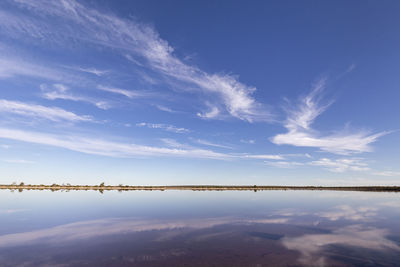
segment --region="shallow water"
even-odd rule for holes
[[[91,191],[56,192],[44,191],[28,191],[20,192],[0,191],[0,266],[194,266],[400,266],[400,193],[309,191],[164,191],[99,192]]]

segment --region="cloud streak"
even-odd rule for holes
[[[101,85],[100,84],[97,88],[103,91],[104,91],[116,94],[122,95],[131,99],[136,98],[149,96],[149,94],[145,92],[135,91],[131,90],[127,90],[113,87],[109,87]]]
[[[256,159],[273,160],[283,160],[284,158],[284,156],[280,155],[260,154],[262,155],[244,155],[243,158]]]
[[[128,158],[152,156],[163,157],[167,156],[187,158],[193,158],[216,159],[224,160],[232,158],[234,157],[230,155],[214,152],[215,151],[194,148],[190,149],[167,148],[141,145],[109,141],[100,139],[76,136],[60,135],[56,135],[37,132],[16,130],[12,129],[0,128],[0,138],[14,140],[31,143],[57,147],[88,154],[115,157]]]
[[[326,79],[321,79],[315,84],[313,89],[307,96],[302,99],[297,107],[288,111],[288,116],[284,125],[288,132],[283,134],[279,134],[271,138],[272,142],[278,145],[289,145],[301,147],[314,147],[327,152],[345,155],[372,151],[370,144],[376,142],[379,138],[388,132],[382,132],[374,134],[370,134],[366,132],[361,131],[354,133],[341,133],[323,136],[315,130],[311,128],[311,126],[315,119],[325,111],[330,106],[331,102],[326,104],[321,104],[321,92],[325,89]]]
[[[278,168],[289,169],[297,167],[302,166],[305,164],[301,162],[289,161],[265,161],[266,164],[270,166]]]
[[[35,64],[32,64],[23,60],[1,56],[0,59],[0,79],[11,78],[17,76],[22,76],[37,77],[49,80],[54,80],[56,81],[61,80],[62,75],[57,71]]]
[[[362,159],[356,158],[343,158],[332,160],[333,159],[323,158],[318,160],[310,162],[309,165],[317,166],[321,166],[326,168],[331,171],[341,173],[347,171],[369,171],[370,169],[367,163],[363,162],[362,163]]]
[[[145,127],[153,129],[161,129],[169,132],[180,133],[188,133],[191,131],[188,129],[184,128],[180,128],[173,125],[163,124],[147,123],[143,122],[141,123],[137,123],[136,126],[139,127]]]
[[[228,149],[233,149],[233,147],[231,146],[229,146],[221,144],[214,143],[206,140],[200,139],[199,139],[189,138],[196,143],[207,146],[215,147],[219,148]]]
[[[77,68],[72,68],[83,72],[84,72],[88,73],[93,74],[100,77],[101,76],[105,75],[110,72],[106,70],[101,70],[94,68],[89,68],[75,67]]]
[[[69,92],[69,87],[66,86],[62,84],[54,84],[50,86],[45,84],[40,84],[40,88],[42,92],[42,97],[49,100],[55,100],[59,99],[72,101],[79,102],[85,102],[94,105],[98,108],[105,110],[109,109],[112,105],[108,102],[103,100],[97,100],[90,97],[82,96],[75,95]]]
[[[0,113],[4,113],[15,114],[33,118],[36,119],[44,119],[56,122],[64,121],[77,122],[84,122],[93,121],[92,117],[87,115],[82,116],[66,110],[56,107],[48,107],[40,105],[23,103],[23,102],[5,100],[0,98]]]
[[[30,143],[57,147],[88,154],[122,158],[153,157],[170,157],[191,158],[206,159],[223,160],[246,159],[270,159],[277,160],[283,157],[279,155],[241,155],[215,152],[215,151],[183,145],[170,139],[161,139],[169,147],[160,147],[112,141],[97,138],[72,135],[52,134],[30,131],[26,131],[4,128],[0,128],[0,138]]]

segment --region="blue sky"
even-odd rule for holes
[[[3,183],[23,181],[30,183],[64,183],[92,184],[104,181],[109,184],[280,184],[307,185],[400,184],[399,149],[400,52],[399,17],[400,3],[392,1],[255,1],[250,5],[244,1],[39,1],[15,0],[0,2],[0,173]]]

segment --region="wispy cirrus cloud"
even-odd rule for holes
[[[190,138],[192,141],[198,144],[200,144],[202,145],[214,147],[226,149],[233,149],[233,147],[231,146],[226,145],[208,141],[203,139],[200,139]]]
[[[82,72],[93,74],[100,77],[101,76],[105,75],[111,71],[105,70],[101,70],[91,67],[93,68],[86,68],[78,67],[74,67],[76,68],[72,68],[78,70]]]
[[[139,127],[145,127],[155,129],[161,129],[169,132],[180,133],[189,133],[190,131],[190,130],[185,128],[177,127],[173,125],[166,124],[150,123],[143,122],[141,123],[137,123],[136,126]]]
[[[267,121],[272,119],[272,115],[268,108],[257,102],[252,95],[256,89],[239,81],[237,77],[229,74],[211,74],[195,66],[186,64],[174,54],[174,49],[167,41],[162,39],[156,31],[149,26],[136,21],[120,18],[112,14],[98,11],[75,1],[31,1],[19,0],[16,5],[25,11],[20,13],[2,12],[0,27],[3,33],[12,38],[37,40],[42,42],[43,40],[62,46],[71,41],[78,43],[92,44],[117,50],[125,57],[128,53],[131,58],[140,63],[140,67],[144,67],[159,75],[165,77],[165,82],[180,86],[183,92],[187,92],[186,87],[204,95],[206,101],[211,102],[213,106],[211,110],[204,112],[199,112],[199,116],[203,118],[222,118],[224,114],[248,121]],[[54,23],[47,23],[50,17]]]
[[[383,132],[372,134],[364,131],[360,131],[352,133],[341,133],[329,135],[322,135],[317,131],[311,128],[311,126],[315,119],[325,111],[332,102],[321,104],[321,92],[324,90],[326,82],[326,77],[318,81],[314,86],[313,90],[305,97],[300,102],[296,108],[288,110],[288,115],[284,125],[287,130],[287,133],[277,135],[271,138],[272,142],[278,145],[291,145],[301,147],[314,147],[327,152],[345,155],[372,151],[370,144],[374,143],[382,136],[389,132]]]
[[[305,165],[305,164],[301,162],[291,161],[265,161],[266,164],[270,166],[272,166],[278,168],[289,169]]]
[[[31,63],[17,58],[9,57],[5,57],[3,54],[0,58],[0,78],[11,78],[15,76],[22,76],[37,77],[49,80],[57,81],[61,80],[62,75],[58,71],[36,64]]]
[[[192,147],[185,144],[183,144],[174,139],[168,138],[162,138],[159,140],[163,142],[162,143],[169,147],[180,148],[190,148]]]
[[[122,95],[131,99],[141,97],[147,97],[151,95],[149,93],[135,90],[129,90],[112,87],[111,87],[100,85],[99,84],[97,88],[103,91],[104,91],[116,94]]]
[[[59,83],[67,83],[80,86],[84,85],[93,84],[93,81],[86,75],[80,75],[75,71],[78,70],[71,67],[60,65],[60,62],[52,62],[44,59],[45,57],[38,57],[30,53],[12,46],[4,45],[0,45],[0,79],[12,79],[18,77],[25,77],[26,80],[31,81],[41,80],[43,84],[48,82]],[[1,18],[0,19],[0,33],[8,35],[2,31]],[[75,70],[74,72],[70,70]]]
[[[308,154],[302,155],[297,156],[299,157],[303,157],[308,159],[305,161],[296,161],[288,160],[290,154],[288,155],[282,155],[281,161],[265,161],[266,164],[274,167],[281,168],[292,168],[302,166],[316,166],[321,167],[329,171],[338,173],[342,173],[351,171],[356,172],[362,172],[371,171],[371,169],[365,161],[361,158],[340,158],[334,159],[326,158],[322,158],[314,160],[310,160],[310,156]]]
[[[331,171],[340,173],[348,171],[368,171],[371,169],[367,166],[369,165],[361,159],[359,158],[341,158],[337,159],[321,158],[321,159],[309,162],[309,165],[317,166],[321,166],[326,168]]]
[[[56,107],[48,107],[40,105],[15,101],[11,101],[3,99],[0,99],[0,113],[15,114],[28,117],[35,119],[44,119],[56,122],[64,121],[77,122],[83,122],[94,121],[92,117],[87,115],[78,115],[72,112]]]
[[[40,84],[40,88],[42,92],[42,97],[43,97],[50,100],[54,100],[58,99],[74,101],[90,103],[101,109],[105,110],[109,109],[113,105],[107,101],[94,99],[91,97],[84,96],[72,94],[73,93],[69,92],[69,87],[65,85],[61,84],[54,84],[50,85],[44,84]]]
[[[168,107],[161,105],[155,105],[156,108],[162,111],[170,113],[175,113],[178,112]]]
[[[241,139],[240,141],[241,143],[250,144],[255,144],[256,142],[256,141],[252,139],[247,139],[249,140],[245,139]]]
[[[266,154],[263,154],[259,155],[244,155],[243,158],[256,159],[273,160],[283,160],[284,158],[284,156],[280,155]]]
[[[204,149],[182,144],[172,139],[162,139],[163,143],[167,145],[167,147],[150,146],[125,142],[119,142],[97,138],[74,135],[58,134],[50,134],[46,133],[5,128],[0,128],[0,138],[36,144],[51,146],[70,150],[88,154],[124,158],[151,157],[173,157],[188,158],[211,159],[221,160],[254,159],[258,160],[263,159],[280,159],[281,155],[242,155],[216,152],[212,150]]]
[[[220,114],[220,110],[215,106],[210,106],[210,104],[208,103],[206,103],[209,109],[209,110],[203,112],[199,112],[198,111],[197,116],[204,119],[213,119],[219,116]]]
[[[279,168],[292,168],[302,166],[308,164],[305,162],[294,161],[290,159],[293,158],[308,158],[312,157],[308,154],[266,154],[264,155],[246,155],[245,157],[249,158],[258,159],[263,159],[265,163],[267,165]]]
[[[36,144],[46,145],[94,155],[99,155],[113,157],[130,158],[143,156],[162,157],[168,156],[171,157],[194,158],[218,159],[223,160],[234,158],[232,155],[220,153],[209,150],[195,148],[185,149],[158,147],[119,142],[111,141],[89,137],[85,137],[73,135],[51,134],[29,131],[16,130],[14,129],[0,128],[0,138],[14,140]]]

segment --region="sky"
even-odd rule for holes
[[[45,183],[158,185],[189,184],[330,185],[400,185],[400,105],[400,31],[400,1],[253,1],[249,4],[245,1],[77,1],[59,0],[49,1],[7,0],[0,3],[0,171],[1,183],[22,182],[36,184]]]

